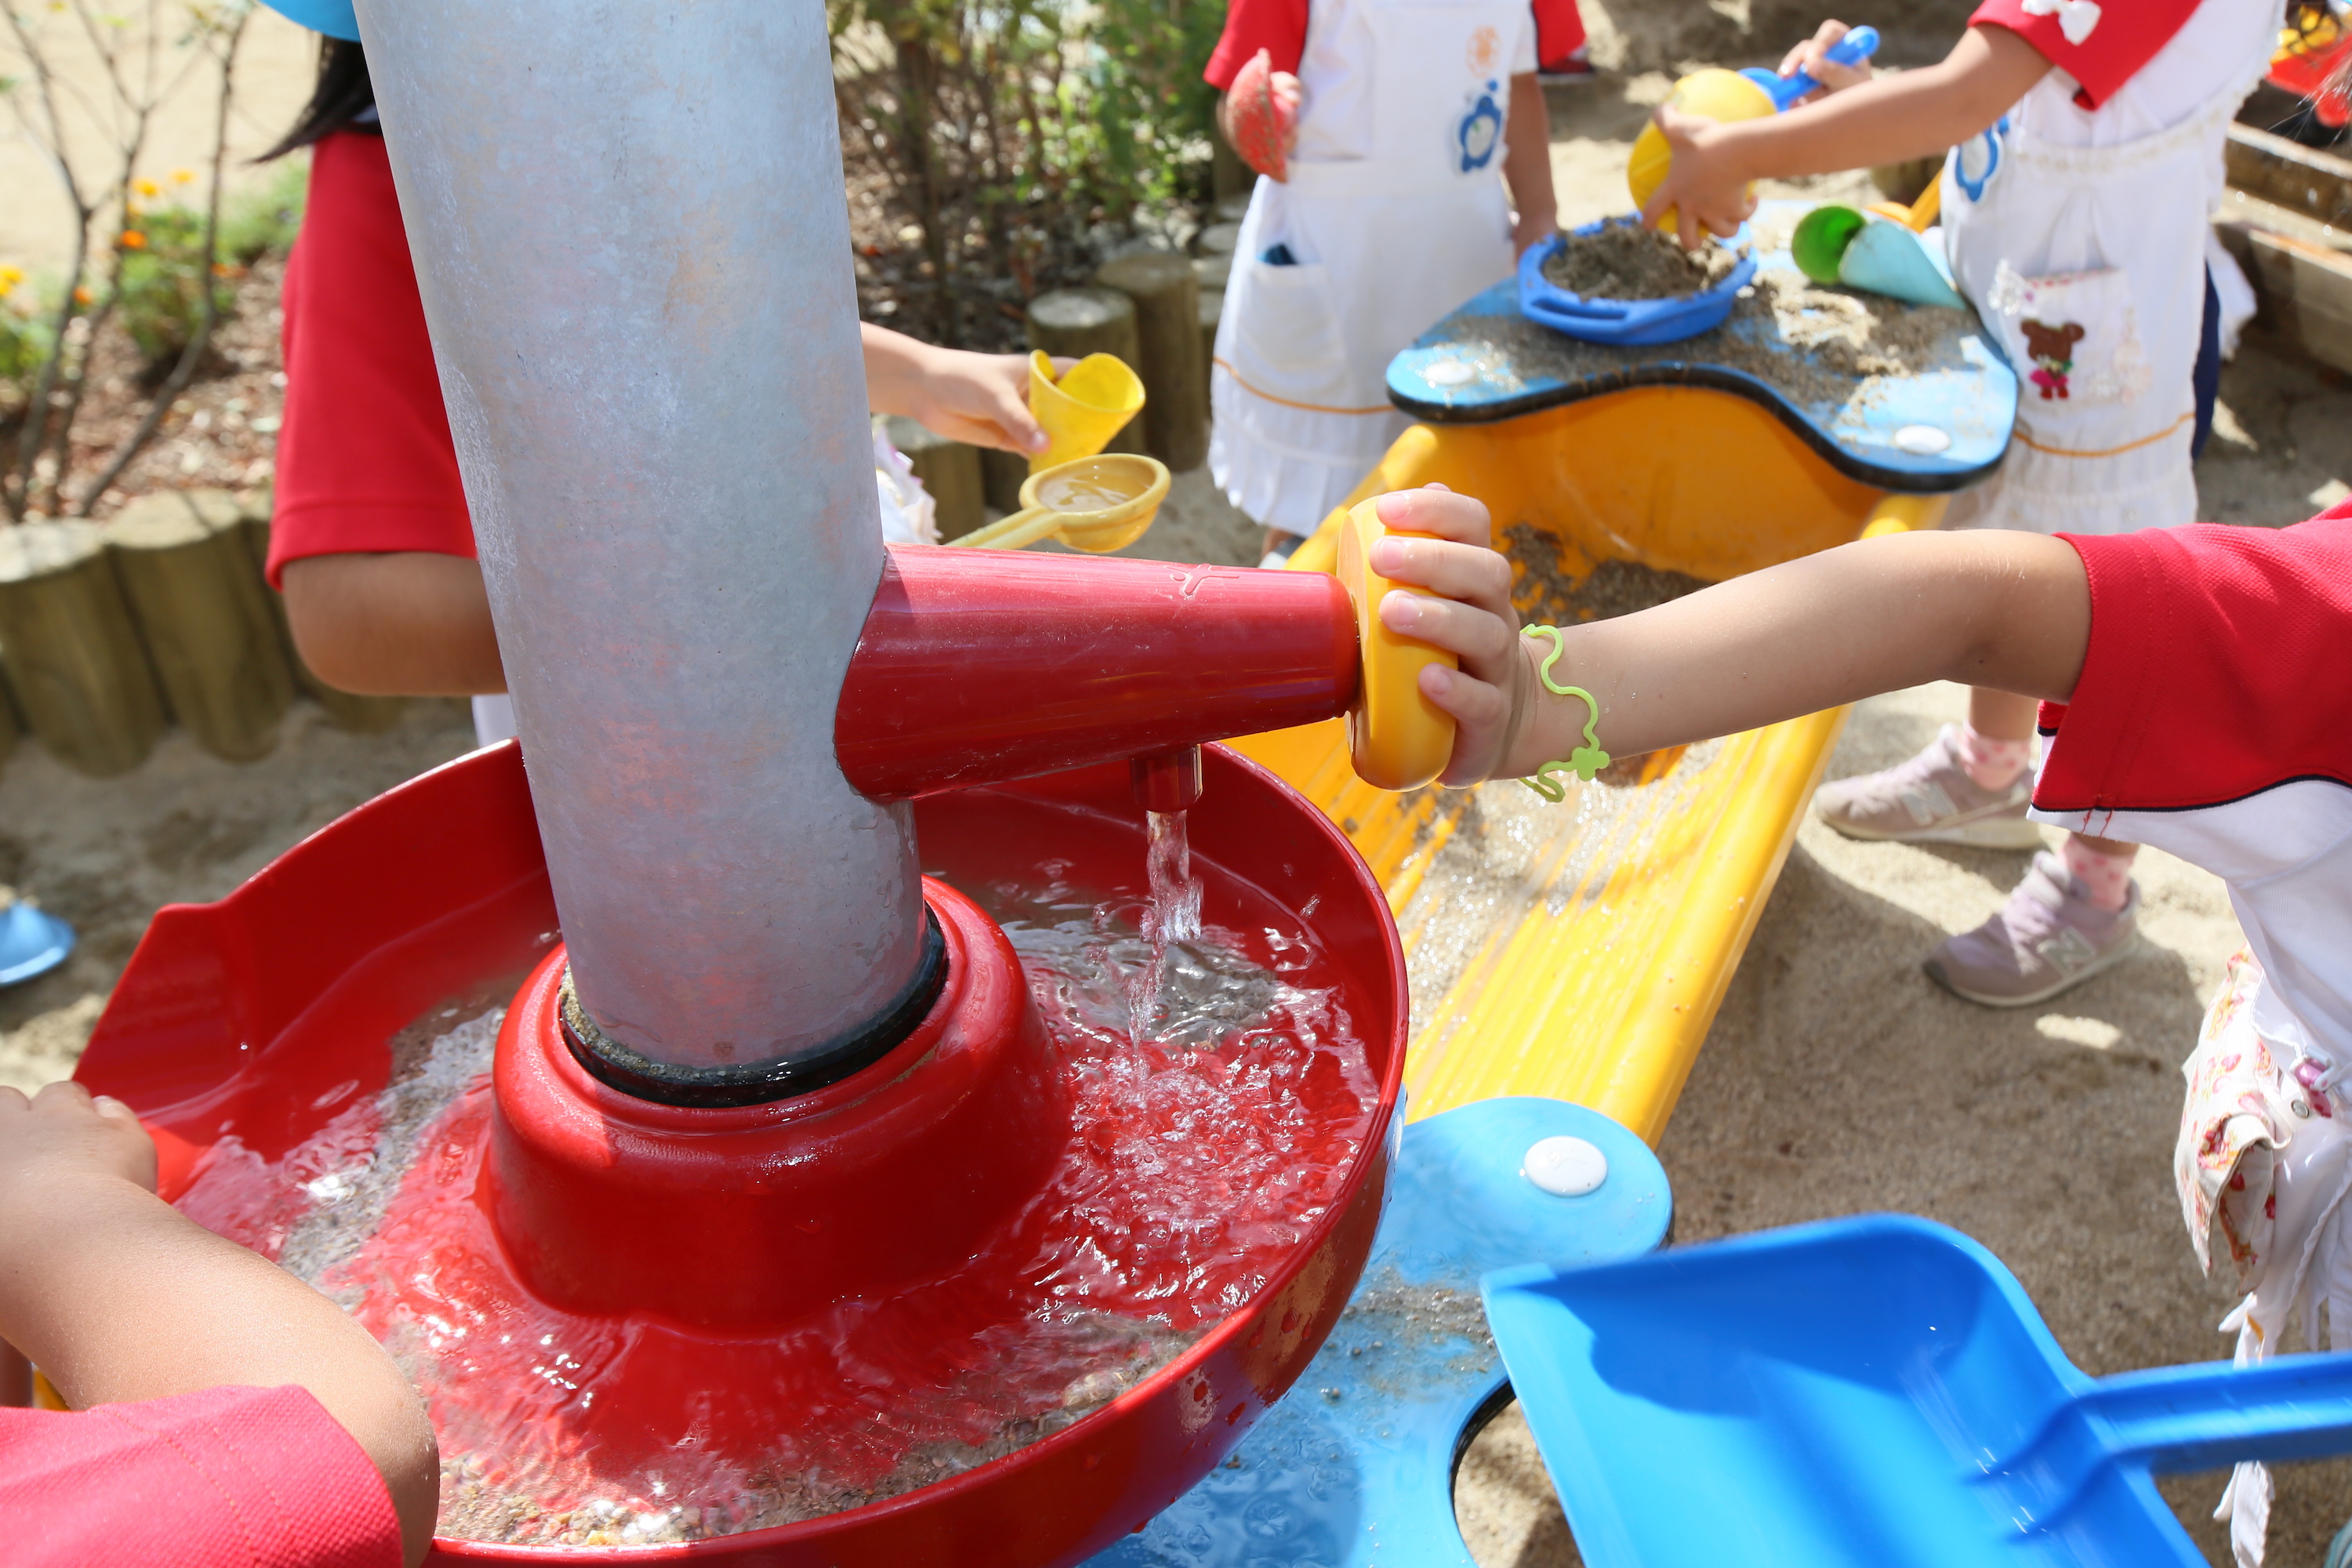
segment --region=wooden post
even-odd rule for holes
[[[1116,289],[1099,287],[1055,289],[1033,299],[1026,315],[1030,347],[1057,357],[1082,358],[1096,352],[1113,354],[1144,375],[1134,301]],[[1133,420],[1109,441],[1107,450],[1143,453],[1144,421]]]
[[[1029,473],[1028,460],[1019,454],[991,448],[982,448],[979,454],[982,474],[985,501],[988,506],[1008,514],[1020,509],[1019,492]]]
[[[1195,241],[1195,250],[1202,258],[1224,258],[1229,261],[1236,250],[1241,225],[1238,221],[1223,220],[1202,227]]]
[[[887,420],[887,438],[909,459],[916,475],[934,500],[940,535],[943,542],[960,537],[982,526],[986,521],[981,449],[930,432],[913,418],[893,416]]]
[[[1257,176],[1232,148],[1220,132],[1210,137],[1213,153],[1212,181],[1213,199],[1220,203],[1232,198],[1246,199],[1254,186]]]
[[[1225,293],[1224,289],[1204,289],[1199,295],[1198,321],[1203,367],[1213,367],[1215,343]],[[1201,384],[1201,396],[1204,417],[1213,418],[1210,389],[1213,368],[1204,370]]]
[[[143,762],[166,722],[165,710],[100,531],[95,524],[77,521],[29,522],[0,530],[0,663],[23,706],[28,730],[63,763],[79,772],[101,776],[127,772]]]
[[[19,737],[20,728],[14,701],[4,677],[0,679],[0,761],[4,761],[13,750]]]
[[[104,535],[173,715],[205,750],[229,762],[253,762],[275,748],[278,723],[292,700],[294,682],[259,584],[255,579],[236,503],[224,494],[199,503],[182,492],[163,491],[133,500],[108,526]]]
[[[1202,384],[1205,378],[1205,362],[1199,353],[1198,281],[1190,258],[1172,252],[1139,251],[1104,264],[1096,273],[1096,283],[1120,290],[1134,300],[1142,359],[1137,367],[1146,384],[1147,402],[1143,416],[1148,450],[1176,472],[1189,471],[1205,460],[1207,445]]]
[[[242,510],[241,529],[255,581],[260,584],[268,611],[280,638],[284,656],[300,690],[319,704],[337,728],[354,733],[379,733],[396,723],[407,706],[407,698],[353,694],[328,685],[308,668],[295,646],[281,595],[268,584],[265,574],[271,533],[267,497]]]

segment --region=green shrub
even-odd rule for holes
[[[232,194],[224,202],[218,247],[223,259],[247,268],[268,254],[282,254],[289,249],[300,225],[307,192],[309,160],[307,152],[295,154],[271,166],[266,183]]]
[[[24,276],[17,268],[0,268],[0,414],[20,407],[29,396],[31,385],[47,355],[50,335],[41,310],[24,285]]]
[[[205,310],[205,258],[204,213],[175,203],[167,206],[131,209],[126,228],[120,237],[122,253],[116,300],[117,318],[151,372],[169,365],[183,353],[201,327]],[[211,280],[217,313],[225,319],[234,308],[236,266],[225,259],[213,264]]]

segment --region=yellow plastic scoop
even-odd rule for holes
[[[1047,448],[1029,460],[1032,474],[1097,454],[1144,407],[1145,391],[1136,373],[1118,357],[1102,353],[1086,356],[1057,380],[1049,356],[1041,351],[1031,357],[1030,408],[1051,439]]]
[[[1336,573],[1352,600],[1357,618],[1360,663],[1359,696],[1348,717],[1351,760],[1359,777],[1379,788],[1396,792],[1416,788],[1433,780],[1450,760],[1456,721],[1420,691],[1417,679],[1423,667],[1438,662],[1458,668],[1457,657],[1423,642],[1391,632],[1379,617],[1379,604],[1392,588],[1426,595],[1427,590],[1390,580],[1370,567],[1370,545],[1390,531],[1377,514],[1377,499],[1360,502],[1348,511],[1338,536]]]
[[[1033,473],[1021,489],[1022,510],[950,542],[955,546],[1016,550],[1052,537],[1077,549],[1097,552],[1113,552],[1139,539],[1150,527],[1168,492],[1171,475],[1159,460],[1136,454],[1107,454],[1080,458]]]

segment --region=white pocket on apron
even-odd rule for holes
[[[2012,364],[2024,383],[2019,393],[2038,423],[2072,411],[2135,401],[2150,388],[2153,373],[2139,335],[2128,274],[2117,268],[2032,278],[2023,277],[2002,260],[1986,304]]]
[[[1229,340],[1233,374],[1250,389],[1265,396],[1317,409],[1340,409],[1351,404],[1349,365],[1339,321],[1331,301],[1331,279],[1323,263],[1272,264],[1254,257],[1246,262],[1245,316]]]

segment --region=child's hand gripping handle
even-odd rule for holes
[[[1365,500],[1350,510],[1340,526],[1336,572],[1353,602],[1359,637],[1360,677],[1357,699],[1348,716],[1351,759],[1359,776],[1379,788],[1399,792],[1429,784],[1446,767],[1454,746],[1456,721],[1420,691],[1419,672],[1433,662],[1459,668],[1457,656],[1391,631],[1381,622],[1380,603],[1391,589],[1423,595],[1427,591],[1381,576],[1370,563],[1370,545],[1390,531],[1378,515],[1376,500]]]
[[[1823,85],[1802,69],[1782,77],[1757,67],[1741,73],[1759,82],[1773,99],[1776,109],[1784,110]],[[1874,56],[1882,41],[1875,28],[1866,25],[1854,27],[1822,52],[1822,58],[1832,63],[1846,66],[1860,66]]]

